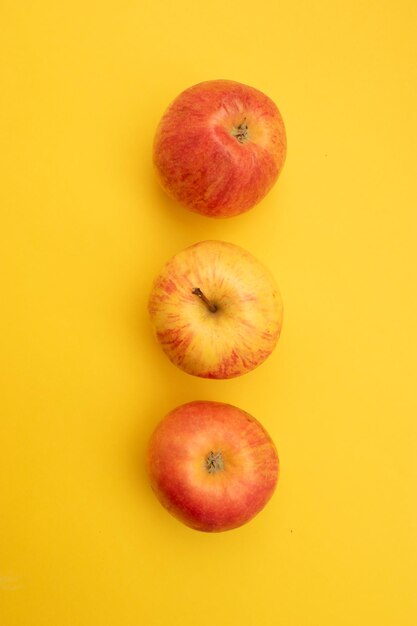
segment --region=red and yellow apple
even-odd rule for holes
[[[217,532],[237,528],[252,519],[267,503],[275,490],[279,471],[278,455],[274,444],[267,432],[255,418],[238,408],[227,404],[207,401],[196,401],[180,406],[169,413],[158,425],[150,440],[147,456],[147,467],[152,488],[162,505],[175,517],[191,528],[209,532]]]
[[[282,324],[283,307],[281,297],[274,279],[268,270],[247,251],[231,243],[220,241],[203,241],[190,246],[169,260],[155,280],[151,292],[148,305],[150,317],[158,340],[171,362],[189,374],[206,378],[222,379],[238,376],[250,371],[259,365],[271,354],[279,338]]]
[[[277,107],[269,97],[255,88],[231,80],[212,80],[200,83],[185,90],[170,105],[160,121],[154,140],[153,159],[160,183],[170,196],[191,210],[210,217],[230,217],[246,211],[258,203],[267,193],[276,181],[284,164],[286,153],[286,135],[283,120]]]

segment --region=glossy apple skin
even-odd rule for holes
[[[276,181],[284,164],[286,153],[286,134],[283,120],[277,107],[269,97],[252,87],[231,80],[213,80],[201,83],[187,89],[174,100],[161,119],[154,138],[153,159],[160,183],[170,196],[191,210],[210,217],[230,217],[246,211],[256,205],[268,192]],[[244,133],[238,131],[242,124],[246,126]]]
[[[208,532],[218,532],[237,528],[252,519],[266,504],[272,496],[278,480],[279,462],[277,451],[270,437],[263,427],[255,418],[238,408],[227,404],[207,401],[197,401],[180,406],[168,414],[157,427],[150,440],[147,457],[147,468],[152,488],[162,505],[175,517],[191,528]],[[211,452],[222,453],[223,468],[214,473],[209,473],[206,461]]]
[[[281,332],[283,309],[282,300],[275,281],[269,271],[247,251],[231,243],[219,241],[204,241],[193,245],[174,256],[165,266],[154,282],[148,305],[150,318],[162,348],[172,363],[189,374],[205,378],[222,379],[235,377],[253,370],[269,356],[275,347]],[[200,288],[208,299],[217,306],[217,311],[212,313],[200,298],[193,294],[194,288]]]

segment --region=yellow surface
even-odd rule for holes
[[[416,252],[417,14],[414,0],[334,2],[223,1],[75,0],[71,2],[2,0],[0,7],[0,139],[1,407],[0,624],[13,626],[416,626],[415,578],[417,573],[416,450]],[[236,79],[266,91],[279,105],[288,130],[288,158],[279,184],[254,211],[228,221],[211,221],[174,205],[157,187],[149,156],[155,126],[167,103],[184,88],[202,80],[220,77]],[[173,368],[156,344],[147,321],[146,303],[151,281],[165,260],[185,246],[205,238],[226,239],[247,248],[270,268],[279,283],[285,306],[283,335],[276,351],[264,365],[244,378],[220,382],[195,379]],[[171,407],[198,398],[235,403],[261,420],[278,444],[282,469],[279,487],[268,507],[256,520],[241,529],[219,535],[200,534],[181,525],[162,509],[148,487],[142,463],[147,441],[156,423]]]

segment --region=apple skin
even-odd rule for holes
[[[168,261],[154,282],[148,304],[149,314],[158,340],[166,354],[173,364],[189,374],[205,378],[224,379],[242,375],[259,366],[271,353],[275,347],[281,332],[283,309],[282,300],[274,279],[268,270],[247,251],[231,243],[220,241],[203,241],[188,247]],[[218,308],[215,312],[210,311],[205,303],[194,292],[196,288],[200,288],[208,300]]]
[[[231,80],[213,80],[200,83],[185,90],[171,103],[160,122],[155,135],[153,150],[153,161],[161,185],[170,196],[192,211],[211,217],[230,217],[245,212],[260,202],[277,180],[286,158],[286,134],[283,120],[277,107],[269,97],[252,87]]]
[[[279,459],[274,443],[261,424],[251,415],[232,405],[208,401],[195,401],[178,407],[169,413],[159,424],[151,437],[147,454],[147,469],[152,489],[163,506],[175,517],[193,529],[209,532],[218,532],[237,528],[252,519],[268,502],[276,487],[279,471]]]

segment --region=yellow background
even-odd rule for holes
[[[415,578],[417,573],[416,448],[416,252],[417,14],[414,0],[323,0],[315,2],[163,0],[0,1],[0,97],[1,451],[0,624],[9,626],[416,626]],[[195,379],[174,368],[160,351],[147,321],[146,304],[151,282],[165,260],[188,244],[207,238],[227,239],[248,249],[274,272],[285,302],[285,325],[277,350],[260,368],[240,379],[219,382]],[[263,90],[277,102],[287,125],[288,157],[279,183],[258,207],[238,218],[218,222],[189,213],[167,198],[155,182],[150,155],[154,129],[166,105],[183,89],[199,81],[221,77],[242,81]],[[193,532],[168,515],[151,494],[142,464],[147,442],[156,423],[174,406],[198,398],[234,403],[256,416],[268,428],[280,452],[282,471],[277,493],[262,514],[240,530],[214,535]]]

